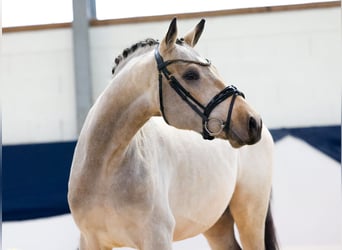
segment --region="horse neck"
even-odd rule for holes
[[[111,83],[97,100],[88,116],[80,136],[81,139],[87,142],[87,153],[92,157],[101,157],[101,161],[121,160],[127,148],[133,137],[136,133],[150,117],[159,113],[158,103],[157,72],[152,53],[148,55],[142,56],[138,56],[138,58],[132,59],[122,68],[115,75]]]

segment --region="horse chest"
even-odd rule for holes
[[[233,193],[236,181],[236,169],[227,165],[217,165],[200,165],[196,166],[195,170],[191,171],[184,169],[177,175],[170,188],[170,202],[176,222],[175,235],[176,240],[193,236],[211,227],[219,218],[227,207]]]

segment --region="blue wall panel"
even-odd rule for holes
[[[69,212],[67,201],[67,186],[72,158],[76,142],[63,142],[57,143],[7,146],[3,146],[3,221],[26,219],[56,215]]]
[[[3,180],[3,221],[30,219],[44,217],[62,214],[70,212],[67,201],[67,187],[70,169],[73,153],[76,142],[67,142],[23,145],[3,146],[3,170],[2,174]],[[331,126],[327,127],[297,128],[270,130],[276,142],[288,134],[302,139],[330,156],[337,161],[341,161],[341,126]]]

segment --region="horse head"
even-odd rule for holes
[[[249,145],[257,143],[261,139],[262,121],[260,117],[246,101],[243,93],[238,90],[235,86],[227,86],[219,75],[215,67],[207,60],[203,59],[194,49],[203,31],[205,22],[203,19],[190,31],[181,39],[177,39],[177,24],[176,19],[174,17],[165,36],[159,45],[155,50],[155,57],[159,73],[159,93],[160,111],[166,122],[175,127],[182,129],[194,130],[202,134],[205,139],[212,139],[216,137],[229,140],[230,144],[234,147],[240,147],[247,144]]]

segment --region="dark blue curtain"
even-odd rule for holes
[[[317,149],[326,154],[335,160],[339,162],[341,161],[341,126],[323,126],[325,127],[293,128],[275,129],[271,130],[271,132],[275,142],[276,142],[286,136],[289,135],[299,138],[305,141]]]
[[[76,142],[68,142],[4,146],[2,154],[3,158],[2,164],[3,195],[3,221],[31,219],[69,213],[67,198],[67,186],[72,158]],[[297,128],[270,130],[276,142],[288,134],[302,139],[331,157],[337,161],[341,161],[341,126],[331,126],[327,127]]]
[[[4,221],[27,219],[50,216],[67,213],[69,212],[67,201],[67,186],[70,168],[74,149],[76,142],[63,142],[58,143],[6,146],[3,147],[3,197],[2,209]]]

